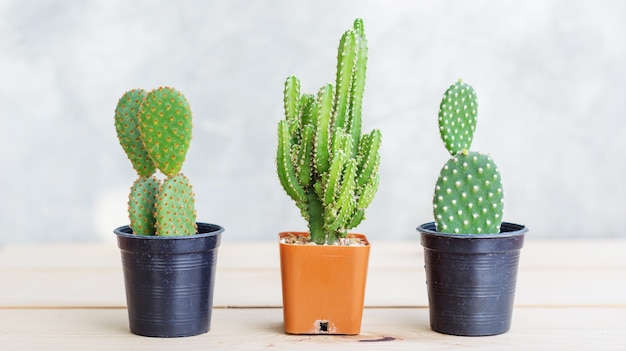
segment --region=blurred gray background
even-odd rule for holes
[[[356,230],[368,234],[371,240],[402,239],[417,240],[416,225],[432,220],[431,198],[437,174],[448,157],[437,133],[437,111],[443,91],[460,77],[475,87],[479,100],[479,119],[473,149],[491,153],[502,173],[506,197],[505,220],[526,224],[531,230],[527,238],[626,237],[620,225],[624,218],[626,125],[624,109],[626,93],[626,1],[342,1],[338,0],[174,1],[0,1],[0,243],[114,240],[113,228],[127,223],[126,197],[135,175],[117,140],[112,117],[118,99],[128,89],[139,87],[150,89],[166,84],[185,92],[194,113],[194,136],[183,171],[194,183],[199,220],[225,226],[224,240],[276,240],[277,231],[306,229],[294,205],[282,189],[275,174],[276,123],[282,116],[283,79],[294,73],[301,79],[304,91],[315,92],[323,84],[334,79],[336,48],[340,37],[356,17],[363,17],[369,42],[369,65],[364,106],[364,131],[379,127],[383,134],[380,192],[367,212],[367,220]]]

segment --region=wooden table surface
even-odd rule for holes
[[[0,350],[262,350],[391,350],[402,349],[439,350],[469,349],[496,350],[626,350],[626,240],[576,240],[542,241],[527,238],[521,257],[512,327],[507,334],[487,337],[455,337],[432,332],[429,327],[422,247],[418,240],[401,242],[373,241],[361,336],[307,336],[283,334],[278,246],[276,242],[231,242],[225,236],[219,251],[211,332],[188,338],[164,339],[135,336],[129,333],[119,250],[115,243],[99,244],[69,244],[8,246],[0,249]]]

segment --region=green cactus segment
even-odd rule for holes
[[[300,108],[301,104],[300,89],[300,81],[294,76],[289,76],[285,82],[284,97],[284,106],[285,116],[289,126],[290,135],[295,138],[297,132],[300,127]],[[293,141],[297,143],[297,140]]]
[[[154,177],[140,177],[134,182],[129,195],[128,209],[130,221],[130,226],[134,234],[141,235],[155,235],[155,224],[156,222],[155,211],[158,194],[159,194],[160,184],[159,180]]]
[[[139,126],[138,114],[141,104],[147,93],[144,89],[135,89],[127,92],[119,99],[115,111],[115,125],[118,138],[120,143],[132,164],[138,175],[142,177],[148,177],[155,173],[156,168],[153,161],[146,150],[142,141]]]
[[[355,181],[357,165],[355,159],[350,159],[347,163],[344,170],[338,194],[335,198],[333,202],[325,204],[325,228],[330,236],[328,241],[333,242],[337,239],[331,235],[338,233],[342,234],[343,230],[350,221],[350,218],[354,211],[356,201],[355,198]]]
[[[170,178],[180,172],[192,137],[192,114],[188,103],[183,94],[173,88],[161,87],[148,93],[141,107],[139,116],[142,139],[151,157],[161,172]]]
[[[298,169],[297,170],[299,183],[304,187],[308,187],[311,180],[312,164],[312,157],[314,142],[314,128],[310,125],[306,125],[303,131],[301,147],[296,150],[299,150],[296,160]]]
[[[357,209],[362,210],[366,209],[370,205],[373,200],[378,188],[379,182],[379,177],[377,173],[368,183],[358,189],[359,195],[356,205]]]
[[[362,19],[360,18],[358,18],[353,21],[353,25],[352,29],[356,34],[358,37],[365,38],[364,27],[364,23]]]
[[[365,186],[368,183],[372,182],[372,176],[376,176],[380,162],[379,150],[382,138],[382,133],[376,129],[369,134],[364,135],[361,141],[357,160],[360,160],[359,167],[359,176],[357,185],[361,187]]]
[[[358,150],[357,147],[361,133],[362,113],[362,104],[365,85],[367,58],[367,41],[364,32],[362,20],[358,19],[354,23],[354,30],[356,34],[356,56],[355,67],[352,78],[351,91],[351,106],[348,124],[349,124],[348,131],[349,130],[354,142],[353,155],[354,156]]]
[[[469,152],[465,151],[453,156],[441,170],[436,186],[433,201],[433,206],[436,225],[438,231],[446,233],[465,234],[493,234],[499,232],[502,219],[504,203],[502,186],[499,171],[492,159],[487,155],[476,152]]]
[[[188,179],[182,173],[167,179],[163,182],[156,207],[156,235],[163,236],[187,236],[197,233],[196,217],[194,195],[193,191]]]
[[[316,193],[313,189],[308,189],[307,194],[307,201],[303,211],[303,216],[308,223],[310,236],[311,241],[319,245],[327,243],[327,236],[324,227],[324,207]]]
[[[316,97],[312,94],[303,94],[301,97],[301,103],[300,105],[301,109],[300,113],[301,117],[301,121],[300,122],[302,126],[310,125],[315,127],[317,123],[317,115],[318,113]]]
[[[349,112],[350,95],[353,75],[357,50],[355,34],[353,29],[345,32],[340,41],[337,59],[336,92],[334,104],[335,106],[335,126],[339,128],[344,128],[348,118]]]
[[[330,128],[331,118],[333,110],[333,103],[334,91],[332,85],[328,84],[320,89],[317,100],[316,133],[314,156],[316,167],[319,173],[323,173],[327,172],[330,165],[329,145],[332,132]]]
[[[281,184],[289,196],[298,204],[303,203],[307,201],[307,196],[305,191],[298,180],[298,179],[291,155],[290,135],[287,120],[280,120],[278,127],[278,143],[276,163],[277,163],[277,171]]]
[[[334,244],[339,237],[345,237],[348,230],[360,224],[365,216],[365,208],[371,203],[377,190],[379,181],[378,168],[380,161],[379,149],[382,135],[377,129],[361,137],[361,109],[367,58],[367,49],[362,20],[356,20],[353,27],[342,36],[339,44],[336,85],[326,84],[318,91],[317,96],[306,94],[300,95],[300,81],[293,76],[286,79],[284,94],[285,118],[278,123],[277,172],[282,186],[301,211],[303,218],[308,221],[311,240],[318,244]]]
[[[347,160],[347,156],[343,150],[342,150],[334,154],[333,161],[329,170],[329,171],[322,176],[322,181],[325,186],[324,188],[320,189],[324,204],[332,204],[335,200],[339,192],[339,189],[341,185],[341,177],[344,166]]]
[[[365,218],[365,211],[364,209],[360,209],[356,211],[355,211],[349,223],[348,223],[346,227],[349,228],[354,228],[358,226]]]
[[[476,125],[477,117],[477,97],[473,88],[460,80],[449,87],[446,91],[440,105],[438,124],[441,138],[451,155],[455,155],[459,152],[470,149]]]

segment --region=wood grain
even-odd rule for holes
[[[504,335],[478,338],[454,337],[432,332],[429,327],[422,248],[417,240],[408,242],[373,242],[372,247],[362,331],[360,336],[307,336],[283,334],[278,244],[274,242],[224,242],[219,253],[212,331],[208,334],[184,339],[159,339],[139,337],[129,333],[119,251],[115,245],[91,244],[12,246],[0,249],[0,350],[196,350],[200,349],[223,350],[320,350],[389,350],[404,349],[447,350],[454,349],[507,350],[548,349],[555,350],[626,350],[626,240],[536,241],[528,240],[522,251],[512,330]]]
[[[211,330],[208,334],[188,338],[166,339],[140,337],[128,333],[126,309],[0,309],[0,350],[7,350],[178,350],[321,350],[404,350],[408,349],[435,350],[467,349],[472,350],[528,350],[531,345],[537,345],[535,349],[568,350],[623,350],[626,345],[626,308],[570,308],[566,309],[520,308],[515,311],[512,329],[506,334],[489,337],[459,337],[440,334],[429,330],[427,308],[401,308],[397,309],[373,308],[364,310],[362,334],[357,336],[299,335],[287,335],[282,332],[282,309],[244,309],[214,309]]]

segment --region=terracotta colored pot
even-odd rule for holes
[[[280,242],[281,271],[283,299],[284,329],[287,334],[336,334],[355,335],[360,333],[370,247],[369,243],[364,235],[350,233],[348,237],[356,237],[361,239],[367,244],[362,246],[340,246],[287,244]],[[284,232],[279,234],[280,239],[291,235],[308,236],[307,232]]]

